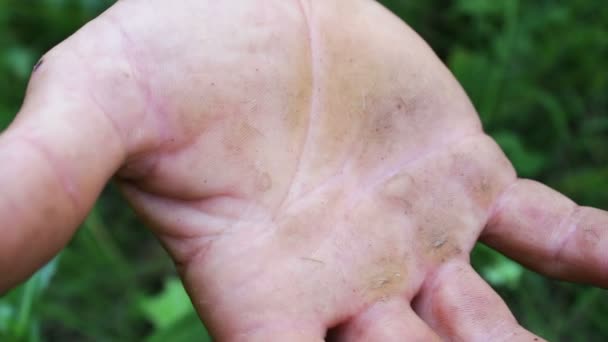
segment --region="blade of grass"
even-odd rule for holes
[[[112,236],[108,232],[106,224],[101,216],[97,207],[95,207],[91,212],[84,223],[83,226],[92,236],[97,246],[104,255],[113,265],[122,276],[128,276],[133,274],[131,271],[130,264],[121,252]]]
[[[56,257],[27,281],[23,287],[23,291],[21,295],[16,319],[12,329],[13,336],[18,339],[22,339],[26,337],[34,325],[33,323],[35,319],[33,311],[36,302],[41,296],[44,291],[49,284],[51,278],[55,272],[59,257]]]

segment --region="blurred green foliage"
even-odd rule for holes
[[[541,180],[586,205],[608,208],[608,16],[608,6],[599,0],[541,0],[524,2],[519,0],[429,0],[425,1],[383,0],[384,4],[402,17],[427,40],[458,78],[478,109],[486,129],[500,144],[514,163],[520,175]],[[25,284],[0,300],[0,341],[128,341],[145,339],[151,341],[177,341],[210,340],[200,324],[165,252],[137,220],[113,187],[109,185],[93,212],[65,251]],[[472,254],[473,264],[504,298],[524,326],[552,341],[608,341],[608,294],[604,290],[552,281],[532,273],[486,247],[478,246]],[[112,0],[0,0],[0,129],[8,124],[19,108],[31,68],[41,55],[111,4]]]

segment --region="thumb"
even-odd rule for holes
[[[26,99],[16,119],[6,132],[0,134],[0,237],[0,293],[5,291],[27,277],[51,258],[66,245],[76,228],[84,219],[107,181],[124,162],[127,152],[124,135],[124,121],[116,122],[100,104],[108,104],[117,108],[116,102],[104,97],[107,83],[100,85],[94,77],[95,71],[88,70],[86,54],[79,56],[78,44],[88,37],[90,26],[47,54],[36,67],[29,84]],[[99,75],[113,75],[102,70]]]

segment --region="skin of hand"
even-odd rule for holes
[[[600,210],[580,207],[556,192],[534,181],[518,180],[512,166],[492,139],[483,133],[478,116],[460,86],[425,43],[402,22],[377,3],[367,0],[296,1],[270,0],[210,1],[123,0],[44,56],[31,79],[24,105],[13,125],[0,136],[0,237],[0,290],[6,290],[24,279],[64,246],[113,174],[138,214],[145,219],[172,256],[198,313],[218,341],[319,341],[326,339],[337,341],[532,341],[541,340],[519,326],[505,304],[469,266],[469,253],[478,239],[543,274],[608,287],[608,215]]]

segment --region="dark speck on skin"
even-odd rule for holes
[[[33,72],[36,72],[39,68],[44,62],[44,59],[40,59],[34,66],[33,68]]]

